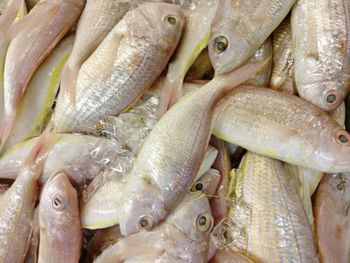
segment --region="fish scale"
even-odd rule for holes
[[[333,118],[315,106],[293,95],[285,94],[267,88],[242,85],[234,90],[219,103],[215,111],[214,135],[228,142],[236,144],[251,151],[284,161],[293,164],[325,172],[342,172],[350,169],[350,148],[348,143],[341,143],[338,138],[342,134],[346,140],[349,135]]]
[[[297,2],[292,12],[291,22],[295,55],[295,80],[299,95],[308,101],[327,111],[335,109],[344,99],[350,88],[350,34],[348,33],[350,28],[350,3],[346,0],[336,0],[338,1],[327,0],[307,1],[303,0]],[[328,94],[335,94],[336,100],[328,103],[326,99]]]
[[[249,152],[243,159],[239,168],[244,175],[237,182],[236,188],[242,189],[242,193],[237,196],[238,199],[243,199],[251,208],[251,215],[250,222],[247,226],[247,254],[260,262],[317,262],[317,256],[311,230],[304,210],[300,199],[296,191],[290,175],[287,171],[282,162]]]

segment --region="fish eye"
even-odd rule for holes
[[[350,137],[349,133],[344,130],[338,130],[336,133],[335,138],[338,144],[345,146],[349,146],[350,142]]]
[[[52,199],[52,205],[54,209],[59,211],[63,209],[64,207],[64,200],[61,196],[57,195]]]
[[[219,36],[214,39],[214,48],[216,52],[220,54],[221,53],[225,51],[227,49],[228,45],[228,40],[227,38],[223,36]]]
[[[166,16],[164,20],[169,24],[172,26],[176,25],[178,20],[176,16],[174,15],[169,15],[167,16]]]
[[[138,225],[139,229],[144,229],[148,231],[148,230],[152,229],[153,225],[153,221],[150,217],[144,216],[140,217],[140,218],[138,222]]]
[[[201,232],[205,232],[211,229],[212,225],[213,225],[213,221],[212,217],[208,214],[204,213],[206,214],[203,214],[199,215],[196,221],[197,229]]]
[[[202,191],[204,187],[203,183],[201,182],[197,182],[193,185],[192,190],[193,192],[198,191]]]
[[[331,106],[335,106],[340,102],[342,98],[342,94],[336,90],[331,90],[326,93],[324,98],[326,105]]]

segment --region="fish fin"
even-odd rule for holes
[[[79,69],[75,68],[72,68],[67,65],[64,69],[62,73],[62,77],[61,81],[60,86],[62,90],[64,97],[67,98],[70,103],[74,106],[76,105],[76,86]]]

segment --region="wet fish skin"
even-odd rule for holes
[[[292,35],[290,21],[290,16],[287,17],[278,27],[273,33],[272,39],[273,43],[273,64],[271,77],[269,87],[276,90],[285,92],[291,94],[297,94],[296,88],[294,84],[294,59],[292,41]]]
[[[29,246],[33,225],[32,219],[33,221],[34,208],[38,189],[37,185],[37,181],[41,174],[45,160],[49,147],[49,142],[44,135],[33,148],[16,180],[11,186],[0,198],[0,262],[22,262],[24,259]]]
[[[295,96],[260,87],[242,85],[232,91],[230,95],[221,100],[216,109],[214,133],[217,137],[257,153],[285,161],[285,162],[325,172],[339,172],[348,171],[350,167],[350,136],[334,119],[317,107]]]
[[[238,263],[254,263],[254,261],[240,253],[227,250],[218,250],[215,254],[213,258],[210,262],[211,263],[229,263],[233,262]]]
[[[138,222],[140,218],[147,218],[149,228],[158,224],[178,204],[190,189],[204,156],[205,150],[209,142],[214,108],[216,104],[227,91],[246,80],[264,65],[264,63],[248,64],[223,76],[218,76],[201,88],[185,96],[166,113],[155,126],[145,141],[140,151],[123,193],[121,209],[123,216],[120,220],[120,227],[122,235],[129,235],[141,230]],[[175,129],[168,129],[171,127],[178,127]]]
[[[106,115],[118,115],[139,98],[145,90],[151,86],[165,67],[176,47],[181,36],[184,23],[184,16],[180,7],[174,5],[159,3],[150,3],[142,5],[126,14],[123,19],[116,25],[86,62],[82,65],[77,81],[75,106],[62,100],[58,100],[58,107],[55,113],[55,132],[96,132],[96,125],[100,125],[100,118]]]
[[[301,97],[326,111],[331,111],[338,107],[350,90],[350,37],[349,33],[350,27],[350,3],[346,0],[323,0],[311,1],[303,0],[297,2],[292,11],[291,21],[295,62],[294,66],[295,70],[295,80],[299,95]]]
[[[1,133],[1,148],[5,144],[15,120],[18,105],[26,89],[28,83],[38,67],[73,25],[78,18],[85,2],[84,0],[63,0],[59,1],[53,0],[44,0],[35,6],[27,16],[19,21],[17,26],[21,30],[12,41],[7,50],[4,73],[4,121]]]
[[[221,0],[212,27],[211,38],[209,44],[209,55],[216,74],[224,74],[238,67],[247,61],[282,21],[288,13],[296,0],[257,0],[251,1],[229,0]]]
[[[81,66],[103,40],[111,30],[123,17],[130,8],[132,4],[132,1],[111,0],[87,0],[85,7],[79,20],[76,32],[76,37],[73,49],[70,57],[65,66],[62,76],[61,87],[64,95],[73,96],[75,96],[75,88],[78,75]]]
[[[38,262],[41,263],[50,262],[54,263],[67,262],[79,262],[82,242],[82,233],[79,213],[77,192],[73,187],[65,173],[59,172],[60,173],[53,174],[46,183],[43,189],[40,200],[39,207],[40,244]]]
[[[316,192],[313,208],[316,222],[316,230],[318,243],[318,247],[321,257],[322,262],[328,262],[347,263],[350,257],[350,219],[349,215],[350,193],[350,173],[345,173],[343,174],[325,174]]]
[[[36,207],[34,212],[33,225],[33,229],[31,235],[31,239],[29,248],[25,258],[24,263],[37,263],[38,261],[38,256],[39,242],[40,232],[38,212],[38,207]]]
[[[183,200],[162,223],[150,231],[144,231],[136,233],[119,240],[116,244],[106,249],[94,262],[101,262],[105,263],[112,262],[177,262],[195,262],[202,263],[206,262],[208,250],[209,235],[213,224],[213,219],[211,216],[209,203],[205,195],[196,192],[187,194]],[[135,246],[139,248],[135,251]]]
[[[231,249],[235,248],[244,253],[241,248],[245,247],[247,256],[259,262],[319,262],[311,229],[301,201],[293,183],[292,178],[282,162],[273,159],[249,152],[243,158],[236,173],[235,194],[233,207],[229,212],[228,217],[236,221],[246,235],[241,241],[233,240]]]
[[[251,77],[250,79],[245,82],[245,84],[249,84],[257,86],[265,86],[268,84],[270,77],[271,73],[273,52],[272,47],[272,42],[270,36],[255,52],[253,56],[250,58],[249,62],[251,63],[255,63],[264,61],[268,61],[264,67],[258,72]]]

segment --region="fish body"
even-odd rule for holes
[[[106,249],[94,262],[101,262],[106,263],[111,262],[115,263],[120,262],[180,262],[196,262],[201,263],[207,262],[209,235],[213,225],[213,219],[210,212],[210,208],[208,200],[205,195],[194,192],[186,195],[184,199],[166,219],[166,220],[149,232],[145,231],[133,234],[121,239],[112,246]]]
[[[321,108],[326,111],[331,111],[338,107],[345,98],[350,89],[350,3],[346,0],[323,0],[311,1],[303,0],[297,2],[292,11],[291,21],[295,62],[294,64],[295,72],[295,81],[299,96]]]
[[[293,81],[294,73],[294,59],[292,41],[292,35],[289,15],[278,27],[273,33],[272,37],[273,45],[273,64],[271,77],[270,81],[269,86],[273,89],[289,93],[290,94],[296,94],[297,92],[294,86],[294,79]]]
[[[166,113],[157,123],[145,141],[140,151],[123,193],[121,212],[123,216],[120,221],[120,227],[122,235],[128,235],[141,230],[138,223],[139,219],[145,217],[150,225],[157,225],[159,221],[165,218],[170,211],[175,208],[190,189],[204,156],[205,150],[209,142],[211,131],[211,123],[213,116],[213,111],[216,104],[225,93],[236,85],[246,80],[264,65],[261,63],[257,65],[247,65],[223,76],[218,76],[201,88],[185,96]]]
[[[64,69],[62,77],[61,87],[65,94],[72,93],[68,96],[75,96],[75,89],[77,77],[81,66],[99,45],[111,30],[123,17],[130,8],[132,4],[132,1],[111,0],[87,0],[85,7],[79,20],[76,32],[76,37],[73,49],[70,57]],[[73,98],[73,103],[75,98]]]
[[[50,262],[54,263],[67,262],[79,262],[82,242],[82,231],[80,222],[77,193],[69,181],[68,177],[63,173],[58,173],[52,175],[44,186],[41,196],[39,206],[40,241],[38,262],[41,263]]]
[[[44,161],[47,154],[47,142],[43,136],[33,148],[14,183],[11,186],[0,198],[0,262],[20,262],[24,261],[25,256],[30,244],[30,240],[33,227],[34,209],[38,190],[37,181],[42,173]]]
[[[30,80],[39,66],[73,25],[78,18],[85,2],[84,0],[44,0],[35,6],[27,16],[19,21],[17,26],[20,30],[10,44],[7,51],[4,72],[4,120],[1,137],[1,146],[3,147],[7,140],[16,118],[18,105],[23,97],[27,86]]]
[[[219,5],[217,11],[212,27],[211,33],[211,37],[209,45],[209,55],[216,74],[224,74],[240,66],[247,61],[253,56],[255,51],[259,48],[274,30],[282,21],[287,15],[289,11],[295,2],[295,0],[254,0],[250,1],[232,0],[222,0]]]
[[[91,56],[82,66],[78,76],[76,91],[76,101],[75,105],[64,100],[59,100],[55,115],[54,126],[56,132],[96,132],[96,125],[100,125],[100,118],[107,115],[117,115],[135,102],[143,93],[145,89],[149,88],[161,73],[167,64],[180,39],[184,22],[184,15],[179,6],[160,3],[147,3],[127,13],[124,17],[111,31]]]
[[[69,56],[73,42],[73,35],[61,41],[61,43],[55,48],[51,54],[40,66],[29,83],[21,102],[18,107],[18,111],[15,122],[5,146],[4,146],[3,151],[5,151],[12,146],[33,137],[39,136],[44,129],[49,119],[57,92],[58,92],[60,75],[63,66]]]
[[[316,192],[313,206],[316,223],[316,231],[319,250],[322,262],[330,262],[345,263],[349,261],[350,255],[350,219],[349,215],[350,193],[350,174],[345,173],[343,174],[326,174],[323,178]]]
[[[266,88],[241,85],[232,91],[230,95],[221,100],[216,109],[214,133],[217,137],[257,153],[285,161],[285,162],[325,172],[339,172],[348,171],[350,167],[350,136],[334,119],[317,107],[293,95],[286,94]]]
[[[235,183],[235,193],[230,210],[228,214],[229,222],[233,222],[227,229],[226,249],[235,249],[245,254],[254,261],[261,262],[319,262],[312,233],[303,205],[294,185],[292,177],[284,165],[283,162],[249,152],[247,152],[236,172]],[[237,232],[238,236],[231,236]]]

